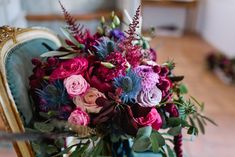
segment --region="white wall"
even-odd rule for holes
[[[155,27],[169,25],[173,25],[181,29],[183,29],[185,28],[185,24],[186,10],[182,8],[175,8],[163,7],[149,6],[145,6],[143,10],[143,29],[147,29],[151,26]]]
[[[8,25],[18,27],[26,27],[26,22],[24,16],[25,18],[25,13],[22,9],[20,4],[20,0],[0,0],[0,26],[3,25]]]
[[[201,0],[201,3],[199,11],[198,20],[198,30],[205,39],[210,43],[230,57],[235,57],[235,0]]]

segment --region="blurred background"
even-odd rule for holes
[[[234,44],[235,40],[235,0],[61,0],[65,7],[80,23],[85,25],[86,28],[90,29],[94,32],[101,16],[108,17],[113,9],[125,22],[126,18],[123,11],[125,8],[132,17],[137,7],[142,4],[142,32],[145,33],[151,28],[155,29],[155,36],[151,42],[152,47],[158,50],[158,60],[161,64],[168,59],[173,59],[176,63],[176,74],[185,74],[185,82],[189,89],[191,95],[206,103],[206,114],[218,123],[218,127],[208,125],[206,129],[206,135],[201,135],[192,142],[187,138],[184,143],[185,156],[192,157],[219,157],[223,156],[230,157],[234,156],[235,150],[233,149],[235,136],[235,127],[234,123],[235,119],[235,87],[232,82],[234,81],[235,77],[229,79],[233,81],[227,81],[229,76],[223,73],[223,68],[214,73],[209,70],[206,63],[206,59],[211,52],[215,52],[220,55],[225,57],[229,61],[234,61],[235,55],[235,48]],[[64,25],[63,15],[59,4],[57,0],[0,0],[0,25],[8,25],[18,27],[28,27],[37,26],[47,27],[55,31],[60,34],[59,28]],[[16,156],[12,148],[11,144],[0,143],[0,157],[14,157]],[[233,65],[232,73],[235,74],[235,61]],[[4,124],[0,121],[0,128],[4,129]]]

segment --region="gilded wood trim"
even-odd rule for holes
[[[12,28],[8,26],[2,26],[4,27],[0,27],[0,72],[1,70],[0,77],[0,89],[2,90],[0,94],[0,115],[5,125],[5,130],[11,132],[22,132],[24,131],[24,127],[22,121],[20,117],[10,90],[8,83],[7,84],[5,65],[5,60],[10,50],[19,44],[29,40],[42,37],[53,41],[60,47],[61,43],[56,35],[50,31],[46,29],[42,28],[28,28],[24,29],[18,28]],[[13,145],[18,157],[34,157],[34,152],[33,154],[32,148],[29,142],[25,142],[19,141],[21,142],[14,142]]]

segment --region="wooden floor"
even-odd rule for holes
[[[185,74],[185,82],[188,87],[190,91],[190,94],[201,100],[206,103],[206,114],[212,118],[217,122],[219,126],[217,127],[210,125],[209,124],[206,130],[206,135],[201,135],[200,137],[196,138],[194,142],[185,142],[184,147],[187,157],[233,157],[235,152],[234,139],[235,141],[235,86],[226,85],[206,69],[205,62],[205,58],[208,53],[213,48],[197,36],[190,35],[180,38],[174,38],[160,37],[153,40],[152,43],[153,48],[158,48],[158,59],[160,63],[168,59],[173,59],[176,63],[177,67],[175,73],[178,74]],[[0,152],[0,156],[7,157],[12,157],[15,155],[7,153],[5,149],[5,152]]]

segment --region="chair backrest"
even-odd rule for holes
[[[33,67],[31,63],[31,59],[36,57],[40,57],[41,54],[50,51],[47,49],[57,49],[61,45],[60,41],[56,35],[47,29],[39,28],[19,29],[7,27],[0,27],[0,70],[1,74],[0,85],[1,92],[0,93],[0,113],[3,120],[5,124],[7,131],[16,132],[20,132],[24,131],[24,127],[28,125],[32,119],[34,106],[30,102],[29,93],[28,95],[29,83],[28,78],[32,73]],[[14,146],[18,155],[18,156],[29,157],[34,156],[30,145],[28,142],[16,142]]]

